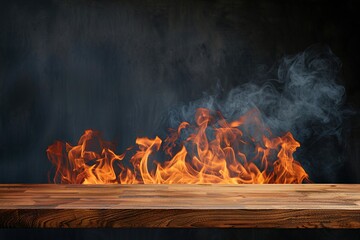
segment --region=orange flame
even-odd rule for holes
[[[211,114],[209,109],[199,108],[196,113],[194,126],[187,122],[182,122],[177,130],[171,129],[168,137],[163,141],[158,137],[151,139],[145,137],[136,139],[136,152],[131,155],[130,153],[133,148],[128,148],[122,155],[117,155],[112,144],[103,140],[99,132],[87,129],[75,147],[67,143],[56,142],[47,149],[48,158],[56,167],[54,178],[54,183],[99,184],[111,183],[130,184],[142,183],[147,184],[196,184],[209,183],[230,184],[253,183],[301,183],[309,181],[307,174],[299,162],[294,160],[293,154],[300,145],[289,131],[280,137],[272,137],[270,131],[263,126],[256,110],[250,111],[235,121],[228,123],[220,113]],[[155,158],[159,153],[170,159],[162,163],[151,159]],[[125,161],[126,155],[130,155],[130,161]],[[184,135],[188,136],[182,141]]]

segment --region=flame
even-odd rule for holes
[[[271,132],[261,122],[258,111],[254,110],[250,111],[235,121],[229,122],[218,112],[212,114],[210,110],[200,107],[196,112],[194,125],[183,121],[177,129],[170,129],[169,135],[163,140],[159,137],[152,139],[144,137],[136,139],[136,148],[130,147],[124,153],[119,155],[115,153],[113,144],[102,139],[99,131],[86,130],[76,146],[57,141],[47,149],[48,158],[56,168],[53,181],[57,183],[92,184],[107,184],[111,183],[126,184],[199,184],[208,183],[231,184],[253,183],[257,184],[274,183],[301,183],[309,181],[308,175],[300,163],[293,159],[293,154],[300,145],[289,131],[280,137],[273,137]],[[167,161],[156,161],[157,157],[161,158],[161,153]]]

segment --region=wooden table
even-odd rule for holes
[[[24,228],[30,227],[43,228],[96,228],[101,227],[118,228],[131,227],[184,228],[200,227],[239,228],[360,228],[360,185],[328,184],[276,185],[110,185],[87,185],[25,184],[0,184],[0,227],[5,228],[19,227]]]

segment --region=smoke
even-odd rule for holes
[[[344,87],[336,83],[339,73],[341,67],[341,63],[328,47],[313,46],[294,56],[284,57],[279,64],[277,71],[277,78],[260,81],[251,81],[233,89],[224,97],[220,97],[220,94],[207,95],[203,98],[172,110],[169,116],[170,126],[175,127],[182,121],[186,121],[193,122],[194,114],[197,108],[201,107],[205,107],[215,111],[219,110],[229,121],[234,120],[251,109],[258,109],[265,125],[270,128],[273,133],[280,134],[289,131],[294,135],[297,140],[302,141],[311,138],[320,138],[326,135],[331,135],[340,136],[343,116],[342,106],[344,101],[345,91]]]

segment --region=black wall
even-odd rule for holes
[[[118,142],[118,152],[133,144],[137,136],[154,136],[164,130],[163,117],[169,109],[176,105],[186,104],[203,96],[203,92],[212,92],[220,84],[225,92],[241,84],[256,78],[268,71],[285,55],[301,52],[313,44],[327,44],[343,64],[339,83],[345,86],[346,92],[345,108],[356,112],[360,107],[360,91],[358,71],[360,54],[359,37],[360,22],[355,1],[264,1],[101,1],[1,1],[0,17],[0,183],[46,183],[48,171],[51,167],[44,150],[56,139],[64,140],[75,143],[86,128],[101,130],[107,139]],[[341,182],[360,183],[360,115],[353,112],[344,119],[342,140],[338,152],[339,163],[336,169],[311,177],[317,182]],[[325,168],[329,156],[325,156],[320,165]],[[253,237],[262,236],[252,232]]]

